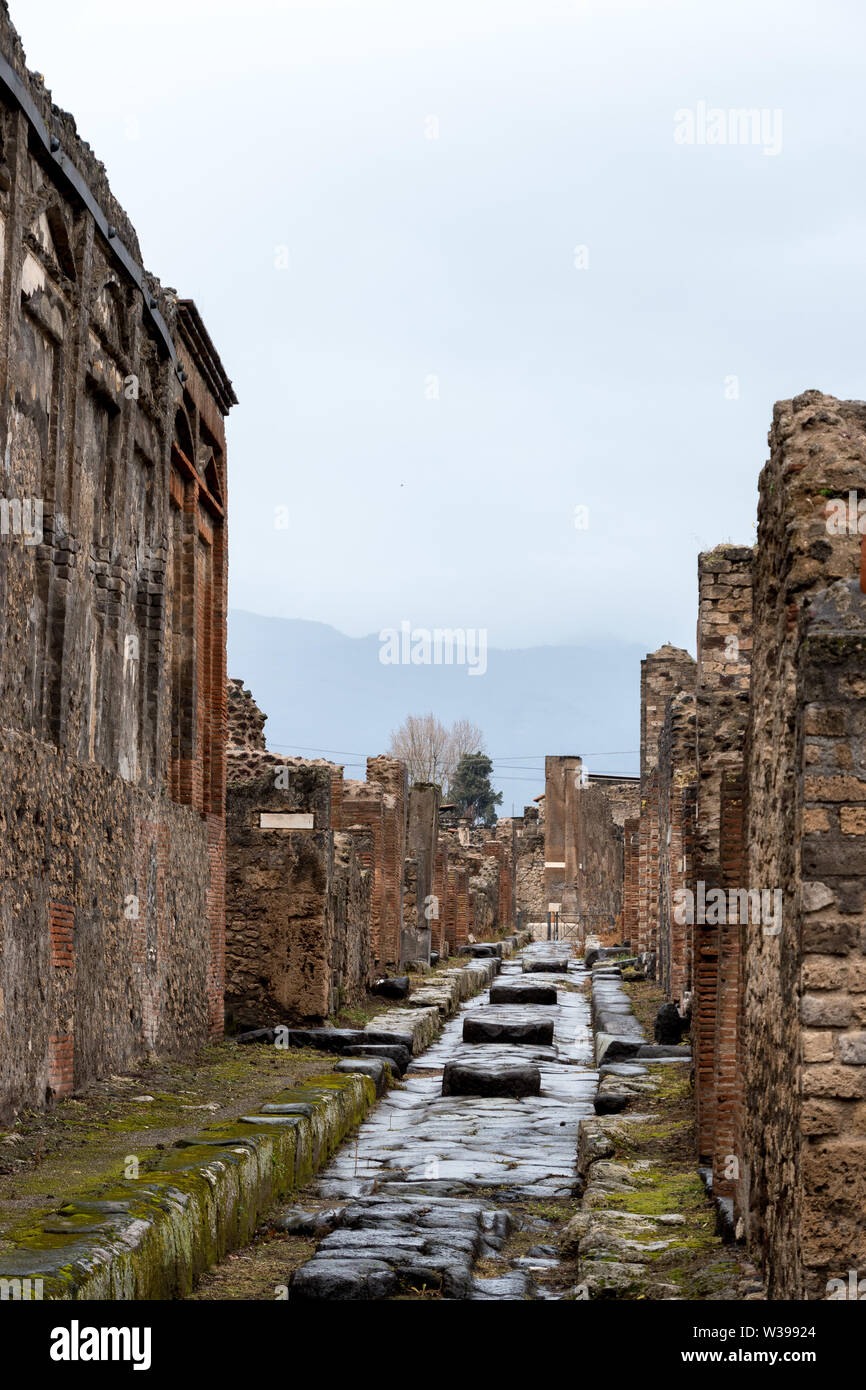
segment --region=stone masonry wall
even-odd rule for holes
[[[342,770],[327,762],[282,758],[267,750],[262,731],[265,718],[240,680],[233,680],[229,692],[230,747],[228,759],[227,840],[226,1009],[233,1023],[241,1028],[284,1022],[321,1021],[347,1003],[362,1002],[372,973],[372,887],[377,848],[373,830],[365,825],[333,827],[335,805],[344,814],[352,799],[343,796]],[[385,794],[378,788],[374,801],[382,809]]]
[[[544,829],[545,823],[537,806],[525,807],[523,817],[516,821],[515,909],[521,913],[521,920],[527,923],[544,921],[546,917],[546,906],[544,876],[545,848]]]
[[[829,524],[832,498],[866,494],[866,405],[809,393],[776,405],[770,436],[771,458],[761,474],[757,554],[754,577],[754,639],[748,749],[748,820],[749,886],[783,893],[783,921],[778,934],[751,925],[744,935],[744,1085],[748,1101],[737,1208],[749,1241],[766,1262],[771,1297],[820,1296],[821,1274],[832,1258],[845,1268],[863,1261],[862,1218],[852,1224],[850,1202],[862,1204],[862,1142],[856,1126],[866,1070],[861,1062],[842,1060],[842,1033],[856,1030],[860,1006],[853,987],[863,931],[864,879],[859,859],[851,864],[848,834],[857,824],[864,786],[861,647],[851,632],[800,647],[808,630],[808,609],[823,589],[858,573],[860,541],[856,526],[836,534]],[[827,1112],[841,1125],[836,1133],[815,1134]],[[837,1237],[831,1257],[828,1234],[835,1221]],[[817,759],[820,771],[813,775],[805,759]],[[853,1117],[842,1134],[842,1111]]]
[[[223,1019],[226,533],[227,468],[224,420],[236,397],[198,312],[143,269],[135,230],[110,191],[104,168],[77,134],[73,118],[55,107],[41,79],[30,73],[4,3],[0,10],[0,49],[21,85],[0,84],[0,450],[4,461],[0,519],[0,798],[0,880],[6,900],[0,921],[0,1115],[39,1105],[154,1051],[186,1052],[221,1030]]]

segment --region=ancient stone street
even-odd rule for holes
[[[569,949],[544,943],[527,947],[522,960],[505,960],[496,982],[514,982],[523,976],[523,964],[542,962],[556,972],[546,976],[557,991],[557,1003],[514,1007],[489,1004],[489,992],[467,1004],[446,1025],[439,1039],[410,1064],[403,1090],[392,1092],[361,1125],[356,1139],[331,1161],[316,1186],[315,1198],[333,1213],[335,1229],[320,1242],[315,1257],[296,1274],[291,1297],[302,1299],[387,1298],[399,1291],[433,1285],[451,1299],[489,1299],[561,1296],[566,1287],[556,1282],[557,1251],[551,1240],[552,1222],[530,1217],[537,1231],[537,1249],[517,1261],[513,1273],[490,1279],[472,1279],[473,1262],[499,1250],[515,1223],[508,1203],[572,1197],[575,1187],[578,1126],[581,1118],[592,1114],[596,1086],[586,973]],[[516,1068],[537,1067],[541,1075],[541,1095],[518,1098],[442,1095],[442,1070],[455,1063],[482,1069],[492,1084]],[[553,1044],[473,1044],[462,1041],[467,1018],[500,1023],[553,1022]],[[296,1230],[309,1228],[310,1213],[295,1211]],[[534,1276],[545,1272],[545,1285],[539,1287]]]

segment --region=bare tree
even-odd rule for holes
[[[445,782],[449,795],[451,790],[456,772],[461,759],[466,754],[484,752],[484,738],[483,731],[467,719],[461,719],[454,722],[449,731]]]
[[[412,782],[431,782],[443,785],[446,777],[449,740],[449,730],[431,713],[421,716],[408,715],[400,727],[392,732],[389,751],[394,756],[406,762]]]
[[[431,713],[421,716],[409,715],[391,735],[389,752],[407,763],[411,782],[431,782],[439,784],[446,796],[463,754],[483,751],[483,732],[468,720],[458,720],[448,729]]]

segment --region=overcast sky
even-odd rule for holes
[[[241,400],[229,420],[231,604],[266,614],[318,619],[356,636],[401,623],[487,628],[491,647],[621,636],[651,649],[668,639],[694,650],[696,552],[723,540],[750,543],[772,402],[810,387],[863,397],[866,320],[863,55],[864,7],[853,0],[699,0],[436,0],[149,0],[144,6],[85,0],[10,0],[28,58],[107,166],[112,186],[138,230],[147,267],[198,304]],[[767,140],[705,144],[707,110],[764,109]],[[588,528],[575,527],[575,507],[588,507]]]

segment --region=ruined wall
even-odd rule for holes
[[[636,815],[625,819],[623,831],[623,846],[624,860],[623,877],[624,881],[623,890],[622,935],[623,943],[628,942],[634,950],[637,939],[639,906],[640,836],[640,816]]]
[[[545,821],[537,806],[524,807],[523,817],[516,820],[515,910],[520,912],[522,923],[539,922],[546,920],[546,903],[544,874],[545,852]]]
[[[575,893],[576,915],[580,925],[578,941],[583,942],[588,934],[596,935],[603,942],[611,943],[621,936],[624,875],[623,831],[614,819],[605,788],[588,784],[576,787],[573,806],[576,867]]]
[[[225,728],[226,464],[224,421],[235,395],[195,307],[142,271],[136,233],[108,187],[104,169],[37,77],[30,75],[4,5],[0,13],[0,48],[22,84],[14,91],[0,78],[0,446],[5,462],[0,514],[0,815],[10,829],[0,844],[0,872],[6,908],[0,916],[0,1050],[11,1060],[0,1078],[0,1115],[50,1099],[153,1050],[184,1051],[222,1029]],[[51,1034],[44,1029],[45,999],[58,998]],[[22,837],[25,820],[36,827],[38,842]],[[30,104],[27,116],[17,102],[22,92]]]
[[[343,815],[351,800],[343,795],[342,769],[322,760],[286,759],[267,751],[262,730],[266,719],[239,679],[229,686],[229,729],[227,817],[226,1011],[233,1025],[243,1028],[277,1023],[321,1021],[347,1003],[362,1002],[373,970],[371,932],[372,886],[377,845],[371,828],[363,826],[334,827],[335,809]],[[384,795],[378,788],[376,801],[381,811]]]
[[[367,759],[367,783],[381,786],[384,794],[383,804],[382,879],[378,918],[374,925],[374,949],[380,967],[398,967],[401,961],[403,917],[403,867],[406,851],[406,817],[408,794],[408,773],[405,763],[389,756],[382,755]]]
[[[439,814],[440,789],[434,784],[416,783],[408,791],[406,830],[406,858],[404,868],[401,962],[424,961],[429,963],[431,949],[437,949],[432,943],[431,920],[435,905],[433,901]]]
[[[824,1271],[838,1261],[841,1273],[863,1261],[863,1141],[858,1119],[866,1074],[856,1041],[862,1014],[857,985],[864,919],[864,880],[856,830],[866,786],[862,737],[863,646],[854,612],[844,616],[840,602],[819,641],[807,612],[830,584],[858,574],[860,541],[856,526],[837,535],[828,525],[829,501],[866,494],[866,406],[808,392],[776,406],[770,436],[771,458],[761,474],[754,598],[754,634],[748,756],[749,887],[783,892],[783,921],[778,934],[751,925],[743,934],[743,1041],[746,1097],[743,1170],[736,1201],[748,1238],[767,1263],[771,1297],[822,1296]]]
[[[656,771],[659,741],[668,699],[681,690],[693,690],[695,682],[695,662],[687,652],[667,644],[641,661],[641,706],[640,773],[641,784],[639,886],[637,939],[633,947],[642,952],[656,952],[658,943],[658,910],[659,896],[658,873],[659,841],[658,809],[659,787]]]
[[[234,763],[236,771],[240,761],[239,756],[240,750],[266,751],[266,743],[264,728],[267,717],[258,707],[250,691],[244,687],[243,682],[240,678],[229,678],[227,682],[227,736],[234,753]]]
[[[590,786],[597,787],[604,792],[614,822],[623,829],[628,819],[639,816],[640,808],[640,778],[589,773],[588,782]]]
[[[658,915],[658,980],[666,995],[684,1009],[686,995],[691,992],[693,975],[693,933],[682,892],[692,890],[697,772],[695,760],[695,695],[682,690],[669,699],[659,741],[658,758],[658,834],[659,854],[658,877],[659,892]]]
[[[736,889],[747,886],[747,871],[744,865],[744,767],[752,644],[752,549],[722,545],[698,557],[699,611],[697,629],[698,664],[696,746],[698,790],[694,880],[703,884],[705,894],[717,888]],[[701,1163],[713,1165],[715,1195],[730,1196],[733,1190],[730,1159],[739,1149],[737,1116],[741,1100],[742,1070],[739,1054],[740,924],[724,913],[721,920],[695,921],[695,996],[692,1033],[695,1053],[698,1142]]]
[[[801,623],[797,701],[796,774],[802,844],[800,1011],[802,1075],[801,1155],[802,1211],[801,1254],[805,1296],[825,1298],[829,1279],[847,1280],[848,1270],[866,1268],[866,901],[866,614],[866,598],[857,580],[841,581],[815,596]]]
[[[0,811],[0,911],[3,983],[0,998],[0,1032],[4,1118],[69,1092],[91,1078],[128,1065],[151,1052],[176,1056],[204,1041],[209,1033],[208,975],[211,951],[207,904],[210,870],[197,814],[130,786],[98,766],[82,764],[45,743],[9,729],[0,730],[0,773],[3,789]]]

